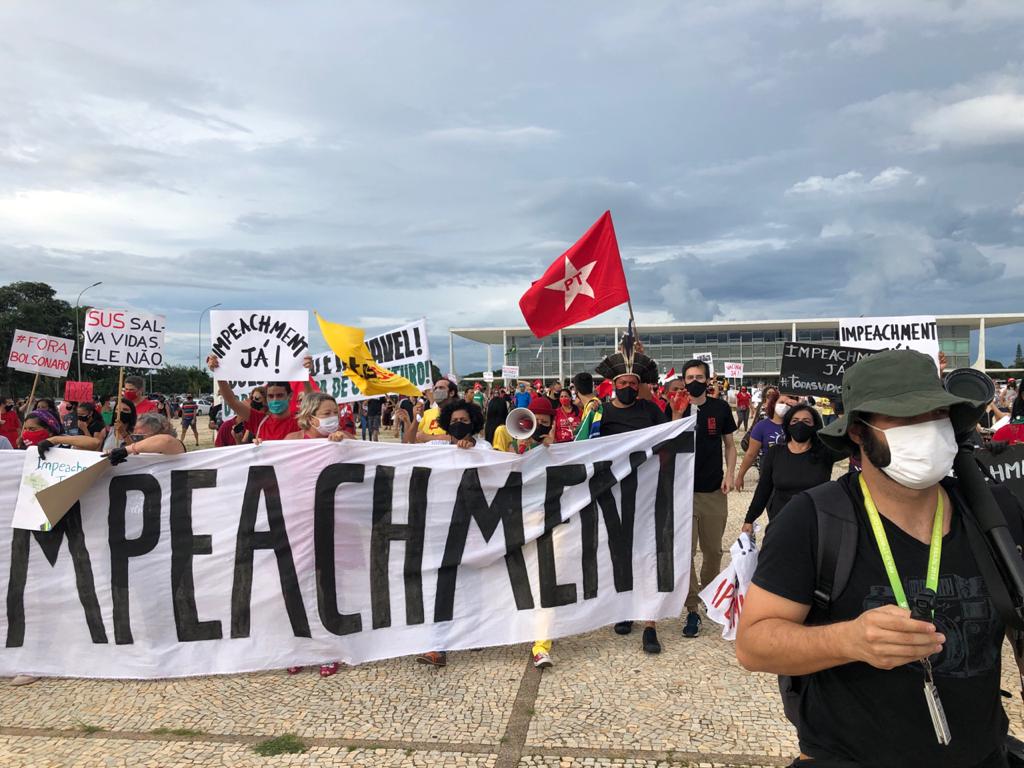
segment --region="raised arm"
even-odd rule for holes
[[[221,396],[224,401],[238,417],[241,421],[246,422],[249,420],[251,413],[251,408],[234,394],[227,382],[223,380],[217,380],[218,390]],[[211,371],[215,373],[219,363],[219,358],[212,354],[207,357],[207,363]]]

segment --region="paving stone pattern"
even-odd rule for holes
[[[331,679],[320,679],[314,667],[292,678],[281,672],[157,681],[45,680],[26,687],[10,687],[0,680],[0,765],[4,768],[168,768],[172,766],[328,766],[500,768],[680,768],[684,766],[764,768],[787,765],[797,751],[793,730],[783,716],[774,676],[747,674],[735,661],[732,644],[721,639],[720,629],[706,621],[698,639],[684,639],[679,618],[659,625],[663,654],[649,657],[640,650],[640,627],[624,638],[607,629],[554,642],[555,666],[542,674],[531,667],[527,645],[452,653],[446,669],[425,668],[407,657],[343,669]],[[257,742],[293,733],[307,744],[307,752],[263,757],[252,751]],[[729,536],[737,535],[752,489],[730,496]],[[1020,697],[1005,702],[1015,730],[1023,731]],[[1007,652],[1004,662],[1004,688],[1016,692],[1012,659]]]

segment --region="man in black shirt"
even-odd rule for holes
[[[1000,702],[1000,653],[1004,629],[969,543],[965,510],[955,492],[957,481],[947,477],[957,451],[956,436],[970,428],[981,404],[951,395],[942,388],[932,358],[910,350],[892,350],[863,359],[847,370],[842,381],[846,414],[818,433],[830,448],[851,450],[861,458],[863,470],[835,481],[856,519],[856,547],[847,585],[826,607],[812,609],[818,574],[818,524],[814,504],[806,492],[796,496],[770,524],[741,616],[736,656],[747,669],[784,675],[784,694],[794,706],[786,708],[797,729],[802,756],[793,765],[969,768],[1006,765],[1003,747],[1008,723]],[[952,740],[940,745],[925,695],[926,670],[930,668]],[[928,589],[935,592],[933,621],[913,620],[908,606]],[[1006,520],[1019,545],[1024,539],[1019,502]]]
[[[683,631],[685,637],[692,638],[698,636],[701,620],[697,612],[701,587],[711,583],[721,570],[722,545],[728,514],[727,495],[731,489],[737,455],[733,434],[737,428],[731,409],[726,401],[706,396],[710,371],[707,362],[694,359],[683,365],[681,376],[668,384],[670,405],[673,401],[672,393],[685,389],[690,396],[690,405],[680,412],[673,410],[673,419],[690,416],[695,407],[697,416],[695,451],[691,562],[689,589],[685,604],[687,615]],[[699,544],[703,557],[699,583],[693,558]],[[723,445],[726,469],[723,474]]]
[[[601,406],[600,437],[621,434],[663,423],[669,421],[664,412],[650,400],[638,398],[641,384],[657,383],[657,362],[639,352],[627,357],[619,352],[604,359],[596,368],[596,372],[612,380],[614,387],[614,399],[607,405]],[[657,637],[655,622],[647,621],[642,637],[642,649],[648,653],[660,653],[661,647]],[[625,621],[615,624],[615,632],[621,635],[630,634],[633,621]]]

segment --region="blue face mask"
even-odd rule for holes
[[[289,405],[289,401],[285,399],[279,400],[269,400],[267,404],[268,408],[271,414],[278,415],[284,414],[287,410]]]

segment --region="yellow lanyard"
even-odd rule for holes
[[[910,609],[879,514],[862,475],[860,475],[859,482],[864,498],[865,506],[884,566],[897,603],[901,608]],[[926,582],[926,587],[937,593],[939,570],[941,555],[943,528],[943,501],[940,489],[933,525],[929,554]]]

